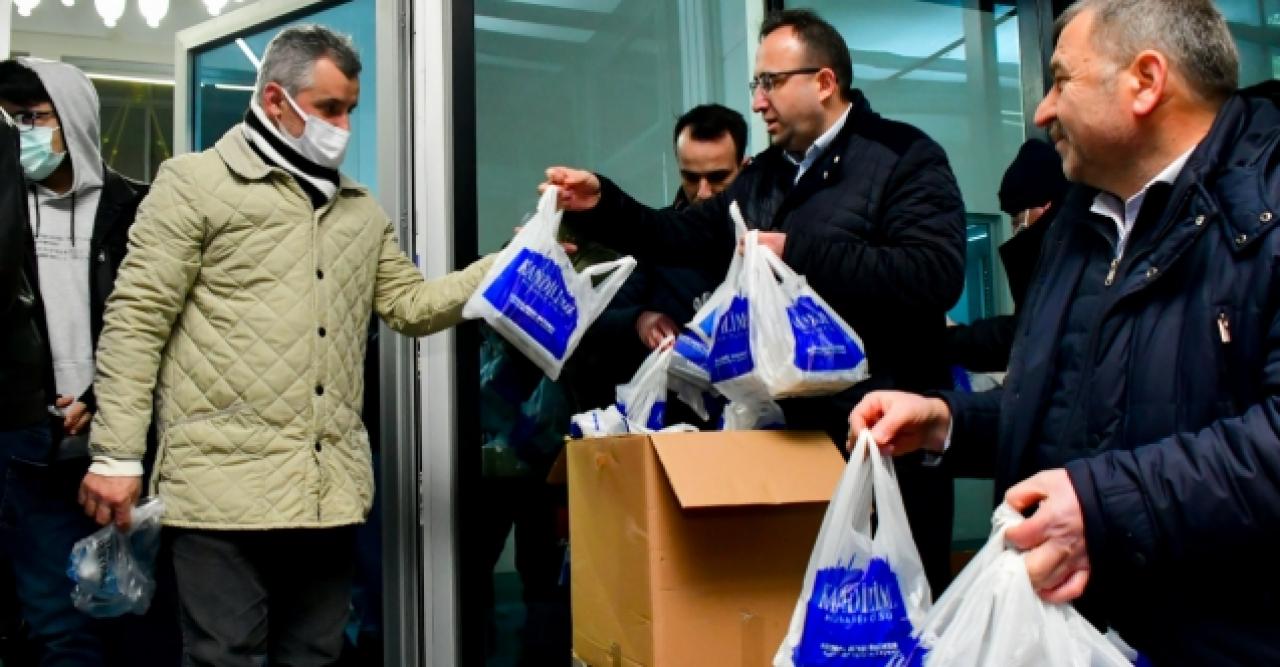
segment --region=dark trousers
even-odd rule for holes
[[[186,665],[228,667],[271,665],[275,667],[315,667],[336,664],[343,648],[343,630],[349,618],[354,557],[354,528],[241,531],[166,529],[166,538],[171,550],[177,585]]]
[[[93,521],[85,516],[77,500],[78,489],[87,465],[86,460],[48,463],[51,433],[46,425],[0,432],[0,560],[11,569],[21,614],[28,626],[42,667],[67,666],[81,667],[103,665],[102,648],[94,620],[73,607],[70,597],[73,585],[66,572],[73,543],[97,529]]]

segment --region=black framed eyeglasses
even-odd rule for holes
[[[19,132],[27,132],[32,130],[40,124],[44,120],[55,117],[55,112],[48,110],[22,110],[11,115]]]
[[[778,85],[785,81],[787,77],[799,74],[813,74],[821,71],[824,68],[818,67],[810,67],[774,72],[761,72],[748,82],[748,88],[753,95],[759,87],[764,93],[769,93]]]

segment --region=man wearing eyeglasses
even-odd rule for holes
[[[961,197],[943,149],[918,129],[877,115],[861,92],[851,87],[852,72],[847,45],[832,26],[808,10],[787,10],[771,16],[763,23],[752,82],[753,108],[765,122],[772,146],[755,157],[728,189],[702,205],[683,211],[654,211],[634,201],[609,180],[589,172],[561,167],[549,168],[545,185],[559,185],[567,222],[579,233],[620,251],[669,263],[713,264],[722,274],[735,248],[728,208],[737,200],[749,226],[761,230],[760,239],[809,282],[864,339],[873,378],[835,397],[790,401],[784,407],[789,427],[823,429],[843,443],[846,409],[873,388],[910,387],[920,391],[947,388],[952,380],[941,353],[946,311],[959,297],[964,283],[965,223]],[[919,458],[898,461],[898,471],[914,535],[932,585],[939,591],[948,579],[952,499],[950,480]]]
[[[102,665],[102,650],[89,618],[73,607],[65,570],[72,543],[96,529],[77,504],[77,487],[88,466],[87,431],[96,403],[93,390],[94,350],[106,301],[126,249],[127,232],[147,188],[106,168],[99,150],[99,103],[94,87],[82,72],[68,64],[25,58],[0,62],[0,104],[18,133],[20,172],[0,180],[0,188],[21,201],[20,218],[6,212],[1,267],[22,272],[0,282],[0,410],[0,559],[12,569],[22,612],[44,664]]]

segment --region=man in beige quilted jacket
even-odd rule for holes
[[[425,335],[453,325],[492,261],[484,258],[459,272],[427,281],[398,247],[392,226],[366,189],[339,174],[358,96],[360,63],[349,39],[316,25],[286,29],[268,45],[245,121],[228,131],[212,149],[165,162],[139,212],[100,337],[96,387],[100,407],[92,426],[92,465],[81,486],[81,503],[99,523],[125,526],[140,491],[141,461],[154,404],[159,444],[151,486],[166,503],[164,522],[177,576],[185,654],[194,665],[323,665],[337,661],[348,611],[354,551],[353,526],[364,521],[374,494],[367,432],[360,419],[367,324],[373,311],[402,334]]]

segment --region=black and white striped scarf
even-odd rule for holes
[[[316,164],[302,156],[281,138],[279,129],[269,120],[255,98],[246,113],[242,127],[246,138],[253,149],[268,164],[279,167],[293,175],[310,199],[314,208],[319,209],[329,202],[337,192],[339,185],[339,172]]]

